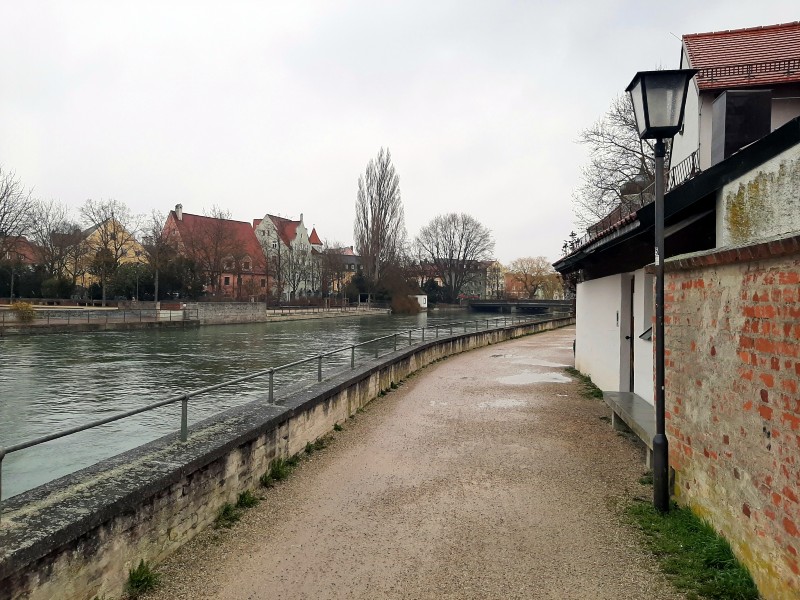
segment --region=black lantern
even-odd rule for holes
[[[672,138],[680,131],[683,121],[685,102],[690,80],[698,71],[694,69],[684,69],[682,70],[663,70],[638,72],[626,89],[632,100],[639,136],[643,139],[657,139]]]
[[[665,374],[664,307],[664,261],[666,257],[664,239],[664,170],[665,148],[664,139],[670,139],[680,131],[683,122],[685,103],[689,82],[697,71],[693,69],[677,70],[646,71],[637,73],[626,90],[630,95],[634,109],[638,132],[641,139],[654,139],[655,181],[654,263],[655,267],[655,325],[654,329],[655,353],[655,409],[656,433],[653,439],[653,462],[654,506],[660,512],[668,512],[670,503],[668,441],[665,431]]]

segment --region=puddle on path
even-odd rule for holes
[[[536,383],[568,383],[572,381],[571,378],[556,372],[534,373],[536,372],[526,372],[526,373],[498,378],[498,382],[506,384],[517,385]]]
[[[509,408],[514,408],[524,406],[528,403],[524,402],[526,401],[513,399],[499,399],[490,401],[478,403],[478,408],[498,409]]]
[[[518,360],[512,361],[516,364],[521,365],[538,366],[556,368],[563,368],[569,365],[538,359],[524,359],[522,360]]]

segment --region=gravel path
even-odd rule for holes
[[[147,598],[239,600],[248,599],[479,599],[605,599],[682,598],[661,577],[629,528],[620,525],[619,504],[649,491],[637,482],[644,469],[642,452],[599,419],[608,413],[601,401],[581,397],[578,385],[565,375],[563,367],[572,364],[572,327],[475,350],[429,367],[349,421],[328,448],[305,459],[289,481],[261,493],[265,499],[230,530],[215,530],[199,536],[160,568],[165,584]]]

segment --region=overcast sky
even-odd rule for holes
[[[499,261],[542,254],[554,261],[573,225],[571,198],[586,151],[575,142],[581,130],[600,117],[638,70],[678,67],[681,34],[790,22],[800,18],[795,0],[681,1],[404,1],[158,2],[85,1],[5,2],[0,53],[0,165],[15,172],[39,198],[56,199],[76,208],[87,198],[123,200],[134,212],[167,211],[182,202],[185,212],[201,214],[215,204],[248,221],[268,213],[303,219],[327,240],[351,244],[358,177],[381,147],[389,147],[400,181],[409,237],[439,213],[469,212],[494,232]]]

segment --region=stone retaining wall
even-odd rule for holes
[[[415,371],[443,357],[525,335],[573,324],[573,318],[510,326],[504,329],[443,336],[393,353],[354,370],[347,370],[321,383],[279,398],[280,407],[258,401],[233,409],[191,427],[188,442],[180,443],[176,433],[10,499],[4,506],[0,530],[0,600],[26,598],[30,600],[77,599],[120,596],[130,569],[143,560],[158,563],[209,525],[226,502],[235,502],[239,492],[257,487],[259,478],[275,457],[287,457],[302,451],[306,443],[322,436],[385,390]]]
[[[348,315],[361,316],[368,314],[386,314],[387,310],[369,309],[365,305],[358,307],[332,307],[326,310],[320,307],[286,308],[282,309],[278,308],[267,307],[262,303],[232,302],[198,302],[200,303],[186,303],[186,307],[193,315],[196,308],[200,324],[225,324],[320,318]]]

